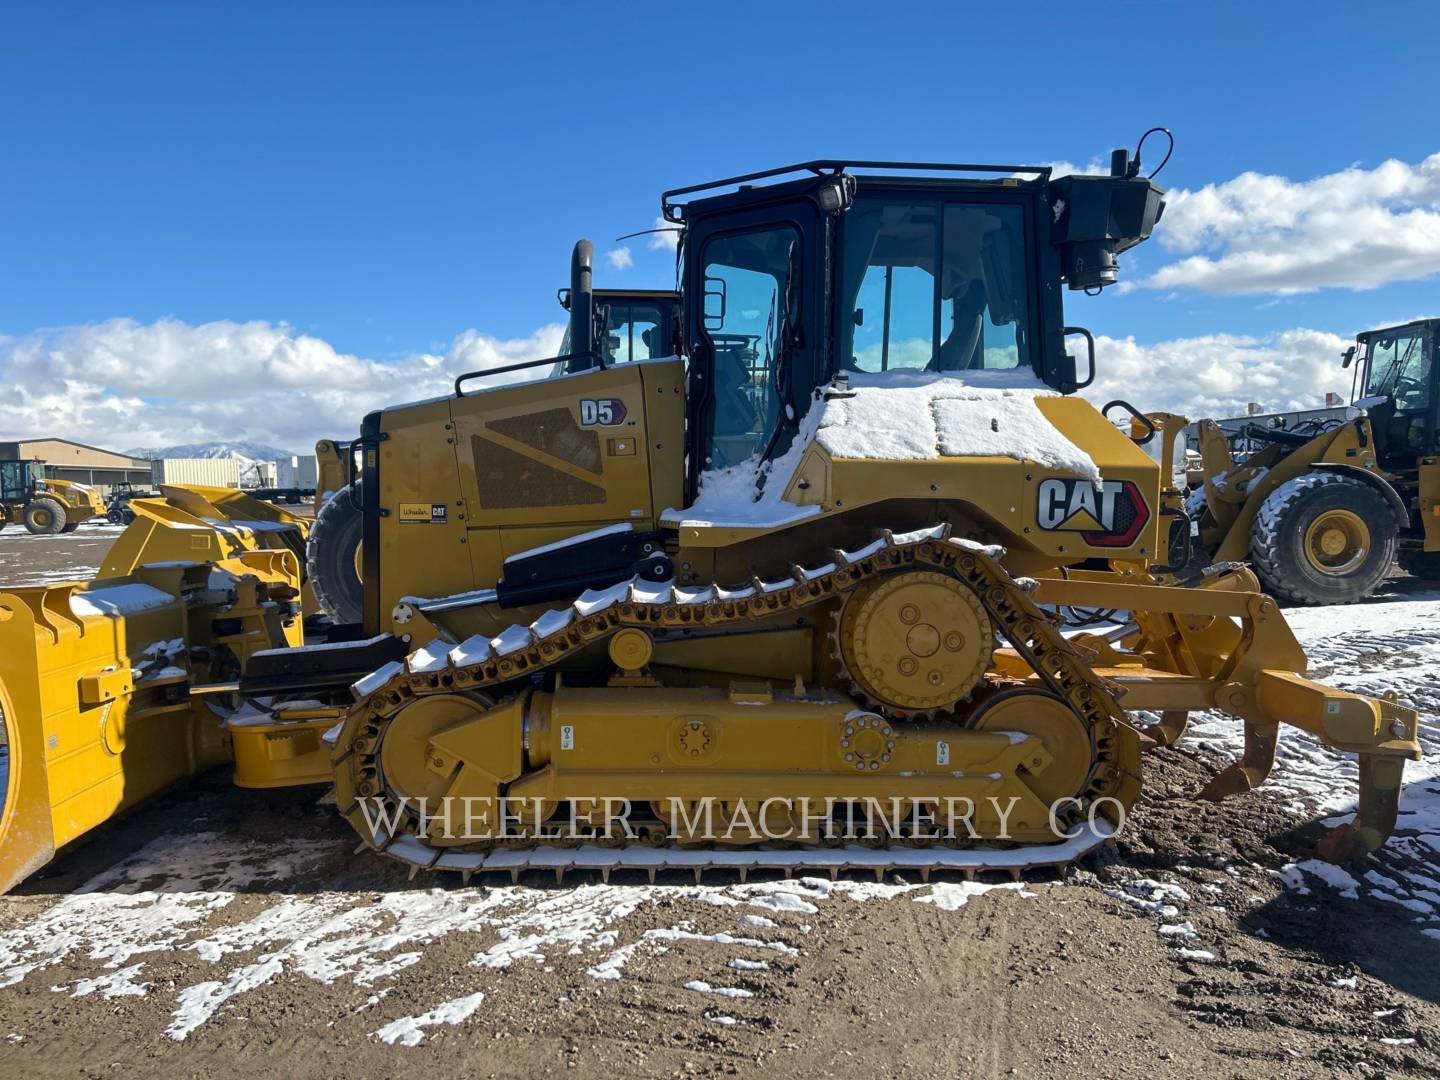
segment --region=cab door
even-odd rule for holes
[[[1432,326],[1413,324],[1373,334],[1369,339],[1364,400],[1385,399],[1369,409],[1381,458],[1394,468],[1414,468],[1414,458],[1436,453],[1437,370],[1434,361],[1435,344]]]
[[[693,228],[687,262],[685,330],[689,358],[689,439],[687,501],[692,501],[703,473],[733,467],[755,457],[772,457],[785,451],[823,373],[823,344],[818,328],[824,325],[824,285],[822,273],[823,221],[817,206],[805,198],[703,217]]]

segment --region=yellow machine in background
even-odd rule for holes
[[[1419,577],[1440,577],[1440,437],[1435,410],[1440,398],[1440,366],[1434,360],[1440,321],[1433,319],[1364,332],[1345,354],[1344,365],[1356,364],[1351,406],[1303,413],[1289,424],[1285,416],[1202,421],[1198,429],[1204,482],[1190,502],[1202,549],[1211,561],[1251,560],[1268,591],[1286,601],[1311,604],[1349,603],[1370,595],[1390,573],[1394,561]],[[1253,447],[1240,461],[1231,451],[1231,440]]]
[[[224,708],[242,786],[332,780],[339,809],[366,844],[415,868],[496,871],[730,866],[1005,869],[1066,863],[1114,833],[1141,791],[1141,748],[1178,739],[1190,711],[1219,709],[1245,725],[1246,752],[1204,792],[1217,799],[1263,782],[1284,722],[1359,758],[1357,818],[1321,843],[1327,857],[1354,858],[1379,846],[1394,826],[1403,762],[1420,754],[1413,710],[1306,680],[1304,656],[1275,604],[1243,568],[1213,574],[1195,589],[1160,584],[1188,539],[1170,477],[1173,431],[1158,462],[1074,392],[1094,374],[1093,339],[1063,321],[1059,285],[1094,291],[1117,280],[1116,255],[1146,238],[1162,210],[1161,192],[1122,151],[1108,177],[1051,177],[1047,168],[932,166],[900,178],[889,163],[814,162],[666,193],[662,210],[682,230],[680,357],[610,362],[601,343],[586,241],[572,260],[569,354],[532,363],[540,381],[467,393],[462,375],[451,397],[373,412],[344,451],[353,546],[317,519],[306,556],[353,568],[359,618],[300,648],[263,648],[238,662],[233,689],[186,675],[187,693]],[[210,494],[150,515],[168,554],[191,522],[250,546],[265,537]],[[115,568],[153,566],[145,538],[118,545]],[[1079,607],[1127,613],[1105,627],[1066,624]],[[1064,347],[1069,336],[1090,342],[1088,372]],[[288,525],[262,555],[289,561]],[[928,829],[959,806],[964,832]],[[177,738],[171,766],[192,760]],[[27,754],[43,732],[20,732]]]
[[[31,534],[42,535],[72,532],[88,519],[105,516],[105,506],[96,489],[73,481],[45,478],[45,463],[37,461],[0,461],[0,529],[7,524],[22,524]]]
[[[338,623],[357,623],[363,619],[361,540],[361,500],[357,441],[322,439],[315,445],[318,466],[317,513],[311,533],[316,537],[307,566],[307,576],[315,592],[319,608]],[[594,355],[572,353],[570,330],[562,341],[560,357],[542,361],[540,366],[555,374],[584,371],[598,362],[608,367],[675,355],[678,351],[680,295],[675,290],[594,290],[590,299],[594,324]],[[558,290],[561,306],[569,313],[571,289]]]

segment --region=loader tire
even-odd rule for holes
[[[1432,581],[1440,581],[1440,552],[1426,552],[1421,550],[1411,549],[1401,551],[1396,559],[1400,567],[1417,579]]]
[[[67,522],[63,527],[61,531],[67,534],[75,532],[79,528],[80,522]]]
[[[1285,482],[1266,498],[1251,528],[1251,560],[1267,591],[1283,601],[1312,605],[1353,603],[1371,594],[1387,576],[1393,564],[1398,541],[1398,527],[1391,504],[1379,490],[1359,478],[1328,472],[1311,472]]]
[[[363,588],[357,567],[357,555],[362,539],[363,515],[355,498],[359,481],[343,489],[326,502],[317,513],[309,535],[306,563],[308,577],[320,607],[334,622],[344,624],[361,622],[363,618]]]
[[[62,532],[66,524],[66,515],[64,506],[57,500],[43,496],[39,496],[27,503],[22,514],[22,520],[27,530],[33,535],[54,535]]]

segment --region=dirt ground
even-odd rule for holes
[[[215,1077],[266,1065],[304,1076],[419,1074],[528,1077],[560,1070],[582,1077],[748,1074],[772,1076],[1006,1076],[1267,1077],[1440,1075],[1440,947],[1392,905],[1286,891],[1272,875],[1308,842],[1299,820],[1259,793],[1216,808],[1186,798],[1212,771],[1203,757],[1180,751],[1151,759],[1149,792],[1120,844],[1066,875],[980,895],[956,911],[899,897],[749,907],[772,925],[748,933],[784,949],[741,948],[722,939],[738,931],[735,909],[679,894],[639,908],[624,924],[627,939],[682,924],[697,937],[629,960],[621,980],[593,978],[594,954],[556,950],[540,962],[478,967],[471,958],[495,942],[482,933],[447,933],[400,973],[383,999],[345,979],[326,985],[287,970],[252,995],[235,997],[181,1042],[166,1036],[176,996],[161,991],[213,976],[213,965],[184,948],[149,956],[144,977],[156,991],[137,996],[65,993],[105,969],[96,957],[72,955],[0,992],[0,1068],[10,1075],[138,1075],[156,1070]],[[350,852],[352,836],[313,791],[258,795],[228,788],[221,778],[127,818],[0,901],[0,935],[22,925],[113,863],[166,833],[212,829],[237,849],[278,836],[323,847],[326,854],[286,880],[252,880],[221,916],[230,927],[297,896],[341,892],[368,902],[438,888],[456,896],[512,888],[471,886],[443,877],[409,882],[400,867]],[[1139,878],[1178,883],[1193,898],[1183,913],[1212,960],[1187,959],[1158,931],[1154,916],[1105,892]],[[385,1020],[479,991],[484,1005],[461,1025],[430,1028],[418,1046],[387,1045],[374,1036]],[[560,888],[536,878],[520,888],[543,899],[603,887],[574,875]],[[699,978],[750,996],[716,997],[686,987]],[[741,972],[726,963],[738,953],[768,958]],[[688,878],[658,888],[684,894]]]
[[[82,524],[74,533],[54,536],[33,536],[20,526],[8,525],[0,530],[0,587],[51,583],[68,580],[83,580],[93,575],[113,541],[123,531],[123,527],[110,525],[100,519]]]
[[[1318,835],[1315,816],[1264,790],[1214,806],[1192,797],[1226,759],[1202,740],[1147,757],[1146,793],[1118,841],[1065,873],[986,890],[955,882],[931,887],[893,875],[885,881],[772,880],[740,886],[727,876],[602,882],[584,875],[469,884],[438,874],[410,880],[401,866],[354,850],[354,837],[317,790],[241,792],[221,773],[100,830],[0,902],[0,1076],[227,1076],[268,1067],[289,1076],[667,1076],[713,1075],[880,1077],[1440,1077],[1440,941],[1409,906],[1321,887],[1297,888],[1295,867]],[[0,536],[0,585],[12,583],[14,546],[24,544],[32,573],[99,562],[85,533],[35,546]]]

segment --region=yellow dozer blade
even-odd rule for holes
[[[227,693],[255,651],[301,643],[302,626],[298,608],[300,568],[293,550],[249,550],[211,562],[174,562],[138,566],[133,573],[90,582],[16,588],[0,593],[0,877],[0,894],[51,860],[57,849],[161,790],[231,758],[230,741],[219,714],[206,704],[214,695]],[[193,534],[211,541],[219,529],[207,528]],[[163,510],[151,505],[146,512],[159,517]]]
[[[304,568],[304,546],[308,531],[307,520],[235,489],[188,485],[160,485],[161,498],[132,500],[129,505],[137,517],[117,539],[106,556],[97,576],[108,579],[133,573],[138,567],[160,562],[221,560],[250,550],[289,550]]]
[[[132,574],[138,567],[160,563],[232,559],[247,551],[288,551],[295,556],[299,568],[303,616],[312,615],[320,611],[305,573],[310,520],[231,488],[161,484],[161,498],[131,500],[129,507],[137,516],[113,544],[96,576],[102,580]]]

